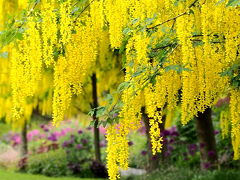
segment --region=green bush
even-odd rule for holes
[[[221,170],[210,172],[212,171],[209,171],[203,174],[203,172],[201,175],[197,176],[192,180],[240,180],[240,172],[236,170],[230,170],[224,169],[226,170]]]
[[[69,174],[68,165],[65,151],[60,149],[52,151],[50,151],[46,153],[38,154],[33,155],[29,157],[28,162],[27,169],[26,169],[28,173],[37,174],[42,174],[48,176],[64,176]]]

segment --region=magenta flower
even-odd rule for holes
[[[170,152],[174,150],[173,146],[167,146],[168,151],[170,151]]]
[[[138,129],[138,132],[142,134],[146,134],[146,128],[147,127],[143,126],[142,127]]]
[[[130,140],[128,143],[129,146],[132,146],[133,144],[132,140],[131,142]]]
[[[45,127],[44,123],[43,125],[42,123],[40,126],[41,129],[44,129]]]
[[[205,147],[205,144],[204,143],[200,143],[200,147],[201,149]]]
[[[209,151],[208,154],[209,157],[214,157],[215,156],[215,152],[213,151]]]
[[[168,151],[164,152],[164,157],[168,157],[172,154]]]
[[[147,151],[144,150],[140,153],[144,156],[147,155]]]
[[[82,141],[83,145],[85,145],[89,142],[88,141],[87,139],[81,139],[81,143]]]
[[[91,129],[92,131],[92,127],[87,127],[86,129],[90,131]]]
[[[195,155],[196,152],[198,148],[196,144],[190,144],[188,147],[189,152],[191,155]]]
[[[166,130],[165,130],[161,132],[161,136],[164,136],[162,137],[170,135],[170,131]]]
[[[103,141],[100,142],[100,147],[106,147],[106,143]]]
[[[99,129],[100,133],[104,135],[106,135],[106,129],[104,127],[100,126]]]
[[[64,143],[62,145],[63,148],[67,147],[69,144],[69,142],[68,141],[64,141]]]
[[[37,138],[40,137],[40,131],[38,130],[34,130],[30,131],[27,135],[27,137],[28,141],[32,141],[32,140]]]
[[[211,166],[212,165],[208,162],[205,162],[203,165],[204,170],[205,169],[209,169]]]
[[[13,142],[13,147],[17,146],[17,145],[21,144],[22,140],[21,142],[21,138],[19,134],[14,134],[11,138],[12,144]]]
[[[82,130],[78,130],[78,134],[82,134],[84,132]]]
[[[77,144],[76,147],[78,150],[82,149],[83,146],[81,144]]]
[[[57,136],[53,133],[49,136],[48,135],[48,140],[53,141],[54,142],[58,140]]]

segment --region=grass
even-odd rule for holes
[[[211,171],[202,171],[198,169],[182,168],[166,167],[166,169],[161,169],[152,173],[141,176],[131,176],[123,178],[123,180],[240,180],[240,172],[236,169],[226,169]]]
[[[39,175],[35,175],[20,173],[14,173],[16,172],[1,170],[0,168],[0,179],[3,180],[101,180],[99,179],[92,179],[82,178],[66,177],[48,177]]]

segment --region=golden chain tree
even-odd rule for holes
[[[70,0],[45,0],[41,1],[30,1],[30,5],[19,5],[23,7],[30,7],[20,24],[17,20],[1,35],[6,37],[10,31],[10,37],[16,37],[16,33],[22,35],[17,41],[12,38],[2,41],[2,45],[10,44],[13,50],[10,54],[10,62],[9,66],[11,77],[13,111],[14,123],[19,124],[21,118],[26,116],[29,111],[26,105],[29,100],[37,97],[47,70],[53,72],[54,81],[47,84],[53,84],[54,91],[53,96],[53,122],[56,126],[64,117],[71,105],[72,96],[81,94],[85,79],[89,76],[97,59],[101,61],[112,60],[104,56],[106,50],[110,47],[114,51],[120,53],[123,58],[123,67],[125,71],[125,79],[118,89],[118,94],[121,102],[118,123],[115,123],[114,116],[108,123],[107,132],[108,148],[107,165],[110,179],[114,180],[119,177],[119,170],[128,168],[128,133],[139,128],[141,119],[141,108],[145,105],[147,113],[150,118],[150,129],[152,146],[154,154],[161,151],[162,141],[158,124],[162,122],[163,110],[174,111],[179,100],[179,94],[181,90],[181,118],[182,124],[188,123],[194,116],[215,104],[219,98],[229,93],[231,97],[230,104],[230,117],[232,125],[231,135],[234,152],[234,159],[239,159],[240,137],[240,82],[239,66],[240,60],[239,56],[240,40],[240,12],[238,0],[187,0],[183,1],[175,0],[94,0],[86,2]],[[117,107],[118,102],[113,103],[106,112],[110,112]],[[31,100],[36,104],[40,102]],[[105,40],[109,36],[109,41]],[[223,128],[228,128],[224,124]],[[224,133],[229,131],[225,129]]]

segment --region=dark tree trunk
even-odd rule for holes
[[[22,126],[21,136],[21,140],[22,140],[20,152],[21,158],[19,162],[18,163],[19,168],[21,171],[25,171],[25,170],[27,163],[28,148],[27,135],[27,129],[28,127],[27,122],[25,122],[23,128]]]
[[[202,169],[211,168],[216,168],[218,165],[218,156],[216,147],[216,143],[214,129],[211,114],[211,110],[212,109],[208,108],[202,113],[198,113],[198,117],[196,118],[197,132],[200,146],[201,162],[201,167]]]
[[[28,149],[27,134],[27,122],[25,122],[23,128],[22,129],[21,136],[22,142],[21,151],[21,155],[22,157],[26,157],[28,153]]]
[[[150,133],[149,117],[147,115],[145,111],[145,107],[143,107],[142,110],[142,115],[144,124],[146,128],[147,142],[148,147],[150,151],[149,151],[148,155],[149,157],[149,161],[147,170],[151,172],[152,171],[157,170],[155,169],[159,168],[160,161],[164,162],[164,153],[166,149],[166,148],[163,143],[162,152],[160,153],[158,153],[155,155],[152,154],[152,149]],[[163,123],[159,124],[160,130],[162,132],[164,131],[165,127],[165,116],[163,116],[163,120],[162,118]]]
[[[96,109],[98,106],[97,89],[97,80],[96,75],[97,74],[93,73],[92,78],[92,93],[93,103],[93,107],[95,110],[93,115],[93,119],[95,123],[94,124],[94,140],[95,154],[95,158],[97,162],[101,163],[101,159],[100,142],[100,135],[98,126],[99,120],[96,115],[97,115],[96,113]]]

